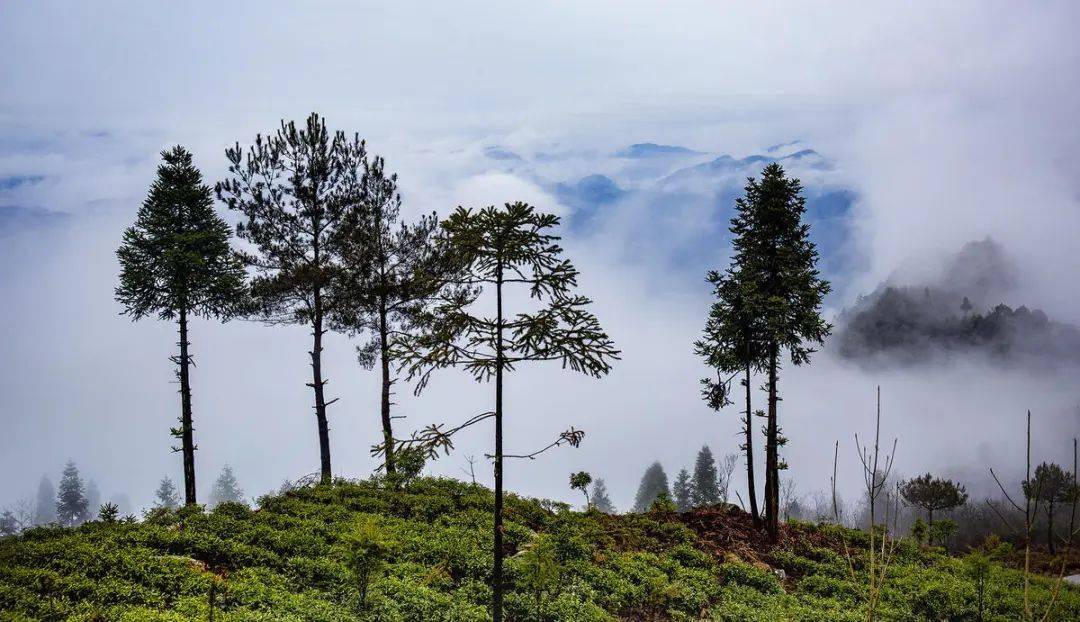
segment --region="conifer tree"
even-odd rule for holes
[[[690,474],[684,467],[678,473],[673,485],[673,491],[674,501],[679,512],[685,512],[694,507],[693,498],[693,493]]]
[[[269,324],[299,324],[311,327],[312,345],[310,352],[311,378],[319,442],[321,483],[331,484],[332,474],[327,407],[337,400],[326,400],[322,364],[323,338],[342,298],[334,284],[339,283],[340,261],[333,251],[343,214],[358,204],[366,147],[357,135],[349,139],[343,132],[329,133],[323,118],[312,112],[304,127],[282,121],[279,129],[267,138],[257,134],[254,144],[245,152],[238,143],[226,151],[231,178],[216,185],[217,196],[232,210],[239,212],[244,220],[237,226],[237,235],[251,244],[251,250],[242,254],[245,264],[256,272],[250,287],[256,310],[251,314]]]
[[[47,475],[43,475],[38,487],[35,508],[33,523],[35,525],[46,525],[57,521],[56,508],[56,492],[51,480]]]
[[[594,482],[591,497],[593,507],[603,513],[608,514],[612,514],[616,513],[615,507],[612,502],[608,493],[605,481],[601,478],[597,478]]]
[[[96,512],[101,507],[101,493],[94,479],[88,479],[86,483],[86,493],[88,512],[88,517]]]
[[[0,516],[0,537],[7,537],[15,535],[20,532],[20,526],[13,512],[9,510],[5,510]]]
[[[243,492],[240,488],[234,473],[230,465],[226,464],[223,468],[217,479],[215,480],[211,496],[212,504],[215,505],[228,502],[243,503]]]
[[[175,485],[170,477],[164,477],[160,482],[155,494],[156,503],[154,507],[169,509],[174,509],[180,504]]]
[[[179,354],[171,358],[177,369],[181,399],[180,427],[171,429],[172,435],[180,440],[182,446],[173,450],[182,452],[186,504],[196,503],[192,401],[189,368],[192,364],[188,323],[190,317],[228,319],[242,306],[244,298],[244,268],[229,247],[230,226],[214,212],[212,194],[192,160],[192,154],[179,145],[162,153],[163,162],[133,225],[124,232],[123,242],[117,253],[121,268],[120,283],[115,292],[116,299],[124,306],[124,313],[136,320],[153,315],[159,319],[178,322]]]
[[[750,271],[734,266],[724,272],[708,271],[707,280],[712,286],[716,300],[711,307],[702,338],[695,343],[695,350],[709,366],[716,370],[717,378],[702,378],[702,396],[710,407],[718,411],[730,404],[730,384],[736,374],[742,374],[741,382],[744,392],[745,407],[742,418],[743,442],[739,445],[746,457],[747,489],[751,514],[755,524],[760,524],[755,472],[753,417],[765,415],[762,411],[755,412],[752,407],[751,380],[753,373],[760,372],[766,364],[765,350],[762,346],[764,327],[759,307],[761,302],[755,281],[748,277]]]
[[[721,499],[717,468],[713,455],[708,446],[703,446],[697,455],[691,485],[691,504],[695,507],[700,507],[714,505],[720,503]]]
[[[598,378],[608,373],[619,352],[588,308],[591,300],[575,293],[578,272],[562,254],[558,236],[550,232],[560,223],[557,216],[539,213],[530,205],[518,201],[499,208],[492,206],[475,211],[459,207],[441,225],[437,251],[454,265],[453,288],[442,291],[438,301],[420,317],[424,330],[416,335],[403,335],[395,341],[396,355],[408,371],[408,379],[419,378],[416,391],[423,390],[433,370],[460,366],[478,381],[495,381],[494,408],[447,432],[435,424],[407,444],[424,446],[434,455],[439,447],[449,451],[452,433],[489,418],[494,418],[494,477],[495,481],[492,614],[495,622],[502,622],[503,584],[503,458],[529,458],[561,444],[579,445],[584,433],[571,427],[551,444],[530,454],[506,454],[503,448],[504,376],[523,363],[535,361],[558,361],[565,368]],[[522,311],[514,313],[508,308],[512,289],[525,288],[532,303],[523,303]]]
[[[786,350],[793,365],[808,363],[816,345],[822,343],[832,328],[821,316],[821,303],[831,288],[816,268],[818,253],[815,245],[809,238],[809,225],[802,221],[805,211],[805,201],[800,180],[787,178],[781,165],[774,163],[765,167],[759,180],[750,178],[745,188],[745,195],[736,200],[736,215],[732,220],[731,230],[734,236],[733,264],[743,283],[754,283],[749,306],[758,316],[761,325],[760,338],[754,341],[763,351],[767,376],[768,402],[765,431],[766,441],[765,518],[770,537],[775,541],[778,536],[780,471],[786,468],[779,455],[780,448],[786,444],[778,419],[779,390],[778,381],[782,353]]]
[[[643,475],[635,498],[634,511],[640,513],[648,510],[656,499],[662,495],[671,498],[671,493],[667,476],[660,462],[655,462],[646,469]]]
[[[369,340],[356,348],[360,366],[369,369],[379,362],[381,379],[380,411],[383,439],[385,473],[395,474],[395,461],[391,410],[392,388],[396,380],[391,369],[399,366],[392,360],[391,339],[414,329],[418,315],[438,292],[445,281],[446,265],[435,252],[433,237],[439,223],[434,212],[410,224],[400,222],[401,197],[397,187],[397,175],[386,173],[384,158],[363,159],[363,173],[359,187],[360,200],[345,213],[334,246],[342,261],[342,301],[333,318],[335,325],[345,331],[368,336]]]
[[[89,509],[83,481],[74,462],[69,460],[66,465],[59,484],[56,501],[56,514],[58,522],[64,526],[74,526],[86,521],[89,517]]]

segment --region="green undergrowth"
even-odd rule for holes
[[[155,512],[138,523],[89,523],[77,528],[36,528],[0,542],[0,620],[210,620],[226,621],[488,621],[493,495],[488,489],[444,479],[419,479],[400,491],[369,482],[340,482],[263,498],[258,509],[226,503],[207,513],[198,508]],[[672,513],[610,516],[570,511],[562,504],[509,496],[507,503],[507,619],[525,621],[686,620],[865,620],[862,558],[865,535],[831,526],[791,525],[790,532],[808,534],[785,549],[768,551],[745,561],[732,553],[706,552],[695,533]],[[984,620],[1016,620],[1022,611],[1022,574],[992,563],[985,579],[975,580],[965,560],[903,544],[889,573],[880,620],[975,620],[979,588],[983,586]],[[1080,589],[1062,589],[1054,619],[1080,620]],[[1031,589],[1035,603],[1046,603],[1054,587],[1050,579],[1036,578]],[[852,550],[852,565],[839,547],[842,538]],[[785,570],[783,582],[773,570]]]

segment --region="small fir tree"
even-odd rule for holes
[[[240,488],[234,473],[230,465],[226,464],[217,478],[214,483],[211,497],[213,505],[229,502],[239,503],[243,503],[243,492]]]
[[[667,476],[660,462],[655,462],[646,469],[643,475],[635,498],[634,511],[640,513],[648,510],[656,499],[662,495],[670,499],[671,493]]]
[[[720,503],[721,497],[717,467],[712,453],[708,446],[703,446],[696,457],[693,475],[691,482],[691,504],[695,507],[701,507],[713,505]]]
[[[160,482],[155,494],[155,507],[159,508],[163,508],[171,510],[176,508],[179,504],[179,500],[176,487],[173,481],[168,477],[164,477]]]
[[[74,462],[69,460],[66,465],[58,489],[56,503],[56,515],[59,523],[64,526],[74,526],[86,521],[89,517],[89,510],[84,483]]]
[[[693,498],[693,492],[690,473],[683,467],[678,473],[674,482],[672,491],[674,496],[674,501],[679,512],[685,512],[694,507]]]
[[[610,498],[605,481],[601,478],[597,478],[594,482],[591,497],[593,507],[603,513],[608,514],[612,514],[616,513],[615,507]]]
[[[121,267],[120,282],[114,295],[134,321],[152,315],[161,320],[178,322],[179,354],[170,359],[178,366],[176,374],[180,385],[181,404],[180,427],[170,431],[179,440],[183,461],[186,504],[196,504],[193,422],[190,371],[193,359],[189,349],[189,317],[227,319],[242,307],[245,295],[243,266],[229,247],[230,226],[214,212],[212,193],[193,162],[191,153],[178,146],[161,154],[164,161],[158,168],[157,177],[138,213],[136,223],[124,232],[123,242],[117,253]]]

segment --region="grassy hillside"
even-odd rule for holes
[[[479,621],[488,619],[492,493],[487,489],[447,480],[421,479],[399,492],[366,482],[307,488],[262,499],[258,510],[227,503],[208,513],[187,510],[156,512],[141,523],[89,523],[75,529],[37,528],[0,542],[0,620],[209,620],[212,593],[215,620],[368,620]],[[776,548],[764,543],[737,509],[710,508],[682,515],[664,512],[617,516],[567,511],[562,504],[510,497],[508,504],[509,581],[508,616],[514,620],[862,620],[862,560],[865,535],[831,526],[786,525]],[[882,611],[887,620],[975,620],[977,586],[965,561],[903,543],[891,571]],[[1020,620],[1022,574],[992,563],[985,586],[986,620]],[[1054,620],[1080,620],[1080,589],[1064,588]],[[1046,602],[1055,583],[1040,578],[1033,583],[1034,601]],[[372,576],[366,604],[362,602],[363,568]],[[854,555],[855,581],[844,551],[845,542]],[[772,569],[784,569],[783,581]]]

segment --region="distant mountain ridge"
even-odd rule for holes
[[[829,345],[843,358],[864,364],[879,366],[911,365],[946,359],[980,357],[1005,365],[1038,366],[1080,362],[1080,328],[1050,319],[1045,312],[1022,305],[1014,309],[1000,301],[1015,292],[1018,282],[1015,268],[999,245],[988,239],[969,243],[948,261],[938,278],[923,285],[884,283],[839,316],[835,335]]]

